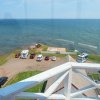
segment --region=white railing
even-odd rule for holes
[[[100,88],[100,84],[95,82],[86,75],[85,75],[78,70],[81,69],[81,70],[88,69],[98,69],[99,71],[100,67],[100,64],[96,64],[82,63],[77,63],[69,62],[64,64],[63,64],[57,67],[44,72],[34,76],[26,79],[14,84],[4,88],[0,89],[0,100],[14,100],[18,98],[24,98],[28,100],[29,99],[58,99],[75,100],[100,100],[100,98],[98,97],[93,98],[91,97],[85,96],[87,97],[82,97],[80,96],[79,98],[79,95],[81,95],[86,92],[89,91],[93,90],[97,88]],[[49,79],[50,78],[54,77],[57,76],[55,80],[53,80],[53,83],[48,87],[50,88],[46,89],[44,93],[38,93],[22,92],[29,88],[36,86],[36,85]],[[76,91],[72,93],[72,71],[76,73],[77,74],[78,74],[84,79],[90,83],[92,85],[85,86],[84,88],[84,86]],[[64,83],[63,85],[64,89],[63,87],[63,92],[61,94],[55,93],[55,91],[62,82]]]

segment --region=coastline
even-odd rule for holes
[[[58,65],[62,64],[67,61],[66,56],[68,55],[62,54],[41,54],[45,57],[46,56],[52,57],[50,56],[55,56],[57,57],[57,61],[54,62],[50,61],[44,61],[44,60],[41,62],[40,63],[36,61],[36,59],[37,55],[41,53],[41,49],[42,50],[46,51],[49,46],[47,45],[42,44],[41,48],[34,49],[30,49],[30,50],[29,54],[33,53],[33,51],[36,55],[35,59],[31,60],[33,59],[29,59],[29,56],[28,58],[24,60],[19,58],[15,58],[15,54],[20,52],[23,50],[21,49],[17,49],[12,52],[8,54],[3,54],[5,55],[0,56],[0,68],[1,74],[0,72],[1,77],[3,75],[13,76],[11,74],[8,74],[13,72],[13,75],[15,75],[17,73],[29,70],[38,70],[43,71],[49,69]],[[93,54],[89,54],[88,63],[91,62],[98,63],[96,62],[100,63],[100,55]],[[73,54],[75,55],[71,55],[72,58],[77,59],[77,54]],[[29,47],[32,47],[30,46],[28,46],[27,49],[29,49]],[[9,69],[9,71],[5,71],[8,69]],[[17,67],[18,65],[18,69]],[[19,69],[21,70],[18,70]]]
[[[20,48],[17,48],[12,51],[8,53],[0,54],[0,66],[4,64],[10,59],[14,58],[16,53],[18,53],[22,51],[24,49],[28,49],[32,46],[34,45],[28,45]],[[88,60],[92,62],[99,63],[100,63],[100,55],[94,54],[95,53],[90,53],[89,55],[89,59]],[[30,49],[30,52],[28,53],[33,53],[34,52],[36,54],[40,54],[41,52],[41,50],[46,51],[49,46],[49,45],[44,44],[40,43],[42,46],[42,48],[40,49],[35,50],[37,49]],[[64,57],[64,55],[59,54],[61,55],[55,54],[54,55],[55,56],[62,57]],[[77,55],[71,55],[75,60],[77,57]],[[52,54],[47,54],[49,56],[53,56]],[[46,54],[44,54],[42,55],[46,56]],[[70,51],[70,50],[69,49],[69,51]]]

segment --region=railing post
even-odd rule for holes
[[[69,73],[64,80],[64,95],[66,96],[66,100],[70,100],[71,89],[72,79],[72,67],[69,71]]]

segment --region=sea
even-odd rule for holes
[[[36,43],[41,43],[52,46],[63,47],[70,49],[68,50],[72,50],[76,49],[80,51],[81,52],[95,53],[99,53],[100,51],[100,20],[98,19],[1,19],[0,22],[0,54],[3,54],[11,52],[16,49],[21,48],[25,48]]]

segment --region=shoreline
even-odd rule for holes
[[[8,53],[0,54],[0,61],[1,59],[0,65],[1,67],[1,65],[6,63],[7,61],[8,60],[12,58],[14,58],[15,54],[19,52],[20,52],[25,48],[28,49],[33,45],[27,45],[29,46],[24,46],[24,48],[19,48],[17,48]],[[94,62],[98,62],[99,63],[100,62],[99,58],[100,60],[100,55],[91,53],[90,55],[89,53],[90,57],[89,55],[90,58],[88,59]],[[42,46],[41,50],[42,49],[44,51],[46,51],[49,46],[45,44],[40,43]],[[34,50],[36,49],[32,50],[30,48],[30,53],[33,52],[37,54],[40,53],[39,49]],[[74,59],[76,59],[76,56],[73,55]],[[45,54],[44,53],[44,55],[45,55]],[[55,53],[55,55],[56,55],[56,54]],[[3,61],[2,62],[2,60],[3,60]],[[3,62],[5,63],[2,63]]]
[[[81,52],[86,52],[92,54],[98,54],[98,50],[97,47],[94,49],[93,50],[94,46],[86,44],[81,43],[78,43],[77,45],[77,50]],[[25,45],[24,43],[24,45],[19,47],[13,48],[10,50],[9,48],[9,51],[6,51],[5,49],[4,53],[2,49],[0,52],[0,57],[2,55],[9,54],[17,50],[22,49],[28,48],[31,44],[32,45],[36,44],[36,42],[32,43]],[[76,47],[75,43],[74,45],[70,44],[65,46],[64,47],[62,43],[62,45],[55,44],[51,44],[44,42],[46,43],[42,42],[41,43],[41,44],[45,45],[49,46],[47,45],[54,47],[58,47],[67,48],[71,51],[75,50],[75,45]],[[84,47],[85,44],[86,45],[91,46],[89,47]],[[80,44],[84,45],[82,47]],[[78,44],[80,45],[78,47]],[[92,47],[93,47],[93,48],[92,49]]]

